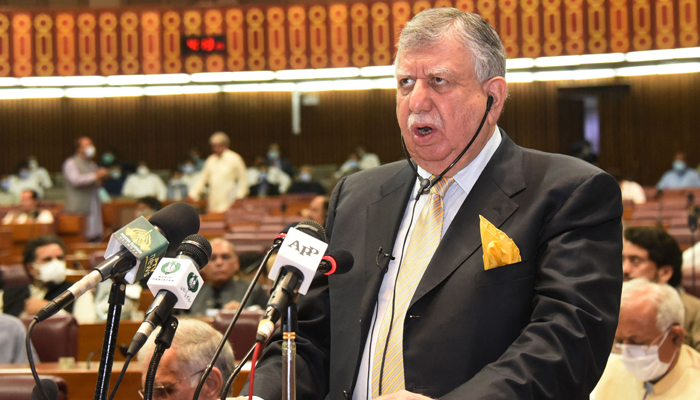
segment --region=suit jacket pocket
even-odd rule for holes
[[[477,287],[480,287],[496,285],[527,278],[534,276],[534,260],[531,259],[487,270],[480,271],[477,276]]]

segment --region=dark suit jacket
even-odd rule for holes
[[[574,158],[519,148],[503,133],[503,141],[470,192],[441,241],[413,297],[404,324],[404,357],[406,389],[434,398],[455,399],[586,399],[601,375],[610,352],[617,321],[622,278],[621,263],[621,193],[615,180],[595,167]],[[340,181],[331,199],[327,229],[331,248],[346,248],[354,255],[355,265],[349,273],[325,279],[318,275],[308,295],[299,298],[299,332],[297,344],[297,386],[299,399],[343,399],[350,396],[358,378],[358,369],[383,276],[375,261],[380,245],[391,252],[415,178],[405,161],[358,173]],[[522,262],[484,271],[479,224],[480,214],[512,238],[521,251]],[[267,347],[256,374],[255,394],[266,400],[280,399],[281,364],[278,342]]]

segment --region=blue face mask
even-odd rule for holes
[[[113,154],[109,153],[105,153],[102,155],[102,159],[103,163],[108,165],[113,163],[115,159]]]
[[[10,183],[8,179],[3,179],[5,180],[0,181],[0,188],[1,188],[6,191],[10,191],[9,190]]]
[[[681,172],[685,170],[686,168],[686,164],[685,162],[680,160],[677,160],[673,162],[673,169],[678,172]]]
[[[306,172],[302,172],[299,176],[299,180],[302,182],[311,182],[312,178],[311,174]]]
[[[183,174],[191,174],[195,172],[195,170],[194,165],[190,164],[184,164],[181,169]]]
[[[267,152],[267,156],[270,160],[271,159],[275,160],[279,158],[279,152],[278,152],[274,150],[270,150]]]
[[[29,179],[31,175],[30,171],[24,169],[19,171],[19,178],[23,180]]]

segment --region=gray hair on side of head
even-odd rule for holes
[[[209,324],[200,320],[188,318],[181,318],[170,349],[165,352],[175,349],[176,353],[176,359],[182,372],[188,375],[204,370],[214,355],[223,335]],[[220,370],[225,382],[232,373],[234,365],[234,357],[233,350],[228,340],[214,366]],[[153,352],[155,345],[154,341],[161,328],[158,328],[153,332],[144,346],[139,352],[139,357],[141,361],[146,354],[150,356]]]
[[[223,238],[215,238],[210,241],[210,245],[214,246],[214,244],[221,243],[226,245],[229,250],[229,251],[233,256],[237,256],[236,250],[235,249],[235,245],[230,241]]]
[[[226,133],[222,132],[216,132],[211,135],[210,139],[210,143],[213,144],[223,144],[227,146],[231,145],[230,144],[230,139],[228,135]]]
[[[477,14],[471,13],[466,13],[454,8],[441,7],[428,9],[421,12],[408,22],[402,31],[397,46],[398,50],[396,60],[401,52],[411,49],[433,47],[449,36],[459,41],[473,55],[475,73],[480,83],[497,76],[505,77],[506,69],[506,54],[501,40],[494,28],[483,18]]]
[[[660,332],[664,332],[672,326],[676,324],[682,326],[685,319],[685,310],[678,291],[669,285],[664,283],[655,283],[643,278],[638,278],[624,283],[622,288],[621,303],[621,309],[625,308],[631,302],[637,301],[640,298],[655,305],[657,310],[656,325]]]

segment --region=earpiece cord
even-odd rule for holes
[[[443,177],[462,157],[472,145],[479,134],[491,109],[494,100],[493,96],[488,96],[487,105],[485,113],[477,130],[470,141],[464,149],[447,168],[432,181],[421,177],[418,172],[416,167],[412,162],[412,160],[408,152],[402,135],[401,138],[402,147],[407,159],[409,165],[416,175],[420,182],[420,189],[416,196],[416,200],[428,189],[429,189]]]

